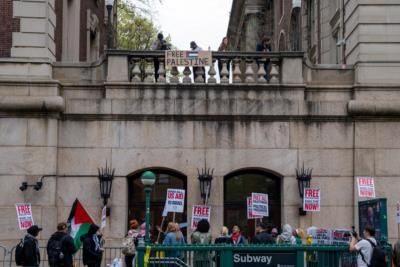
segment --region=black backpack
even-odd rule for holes
[[[22,239],[21,240],[17,245],[15,249],[15,261],[17,266],[22,266],[24,263],[25,259],[24,248],[25,243],[25,239],[26,238]]]
[[[373,249],[371,257],[370,264],[369,263],[368,267],[386,267],[388,266],[386,254],[384,249],[385,248],[380,245],[375,245],[371,240],[367,239],[366,239],[371,245]],[[362,253],[361,256],[362,256],[362,260],[366,263],[366,262]]]
[[[64,236],[60,239],[52,238],[50,238],[47,248],[47,251],[49,263],[50,266],[62,266],[64,262],[63,259],[64,259],[64,255],[62,251],[63,246],[63,242],[66,236]]]

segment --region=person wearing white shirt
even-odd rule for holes
[[[364,228],[363,233],[364,239],[362,239],[358,238],[357,232],[353,232],[352,237],[350,244],[350,251],[357,251],[358,253],[357,262],[357,266],[360,267],[368,267],[370,263],[373,251],[373,247],[371,243],[369,242],[372,242],[376,247],[377,243],[377,242],[374,236],[375,236],[375,229],[371,226],[367,226]]]

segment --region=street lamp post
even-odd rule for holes
[[[112,14],[111,12],[114,5],[114,0],[106,0],[106,6],[108,14],[108,40],[107,45],[108,49],[114,48],[113,47],[113,37],[112,24],[112,20],[111,18]]]
[[[151,194],[153,184],[155,183],[156,177],[154,173],[150,171],[147,171],[142,174],[141,179],[142,182],[144,186],[145,196],[146,207],[145,214],[145,224],[146,228],[145,237],[145,243],[148,244],[149,242],[149,238],[150,210],[150,192]]]

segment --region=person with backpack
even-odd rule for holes
[[[212,239],[211,233],[209,232],[210,228],[210,225],[208,221],[209,220],[203,219],[198,222],[196,230],[192,233],[191,238],[191,243],[194,244],[207,245],[211,243]],[[207,251],[196,251],[193,258],[194,260],[194,266],[199,267],[206,267],[211,266],[211,256],[209,252]]]
[[[50,267],[73,267],[73,255],[76,251],[73,238],[68,234],[68,225],[64,222],[62,222],[57,225],[57,230],[50,238],[47,244],[47,252],[49,264]]]
[[[102,237],[99,226],[92,223],[89,227],[88,233],[84,235],[80,238],[83,243],[83,254],[82,256],[83,264],[89,267],[100,267],[102,259],[103,251],[104,251]]]
[[[375,238],[375,229],[371,226],[368,225],[364,228],[363,233],[364,239],[360,239],[355,231],[353,231],[351,240],[350,245],[350,251],[358,251],[357,264],[358,267],[382,267],[387,266],[385,253],[383,249],[379,246]]]
[[[163,34],[158,32],[157,39],[153,44],[151,48],[152,50],[156,50],[157,51],[161,50],[165,51],[166,50],[170,50],[170,44],[165,40]],[[155,58],[154,59],[154,68],[155,80],[157,83],[159,76],[159,72],[158,74],[160,63],[159,59],[157,57]]]
[[[16,265],[21,266],[38,267],[40,264],[40,252],[37,238],[42,228],[36,225],[33,225],[27,229],[27,233],[21,242],[17,245],[15,255]]]
[[[139,225],[138,220],[134,219],[129,221],[130,228],[125,239],[123,241],[123,247],[122,252],[125,256],[125,261],[126,267],[131,267],[133,266],[133,262],[135,258],[136,251],[136,247],[138,243],[139,231]]]

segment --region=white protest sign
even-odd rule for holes
[[[211,209],[212,208],[207,206],[201,205],[194,205],[192,209],[192,213],[191,228],[196,230],[198,222],[203,219],[209,220],[207,221],[210,222]]]
[[[251,197],[247,197],[247,219],[255,219],[264,217],[262,216],[255,216],[253,213],[252,208],[253,210],[252,204],[252,200],[251,200],[252,198]]]
[[[375,198],[375,191],[374,178],[372,177],[357,177],[358,191],[359,198],[360,197],[371,198]]]
[[[269,216],[268,203],[268,194],[260,193],[252,193],[251,199],[252,203],[252,214],[255,216],[259,216],[263,217],[265,216]]]
[[[182,213],[184,209],[185,190],[177,189],[168,189],[167,191],[167,195],[165,207],[165,212],[171,212]]]
[[[166,208],[166,203],[165,203],[162,215],[162,217],[167,217],[168,216],[168,212]]]
[[[320,211],[320,189],[305,188],[304,190],[303,203],[303,210],[306,211]]]
[[[101,217],[101,229],[105,228],[106,226],[106,221],[107,215],[106,217],[107,213],[106,215],[107,211],[107,207],[105,205],[102,210]]]
[[[400,203],[398,200],[396,208],[396,220],[397,224],[400,224]]]
[[[31,204],[29,203],[17,203],[16,206],[18,223],[19,225],[19,229],[21,230],[25,230],[34,225],[34,223],[32,213]]]
[[[332,230],[330,229],[319,228],[313,227],[309,227],[311,228],[307,229],[307,234],[312,236],[313,240],[313,244],[327,245],[332,244]]]

